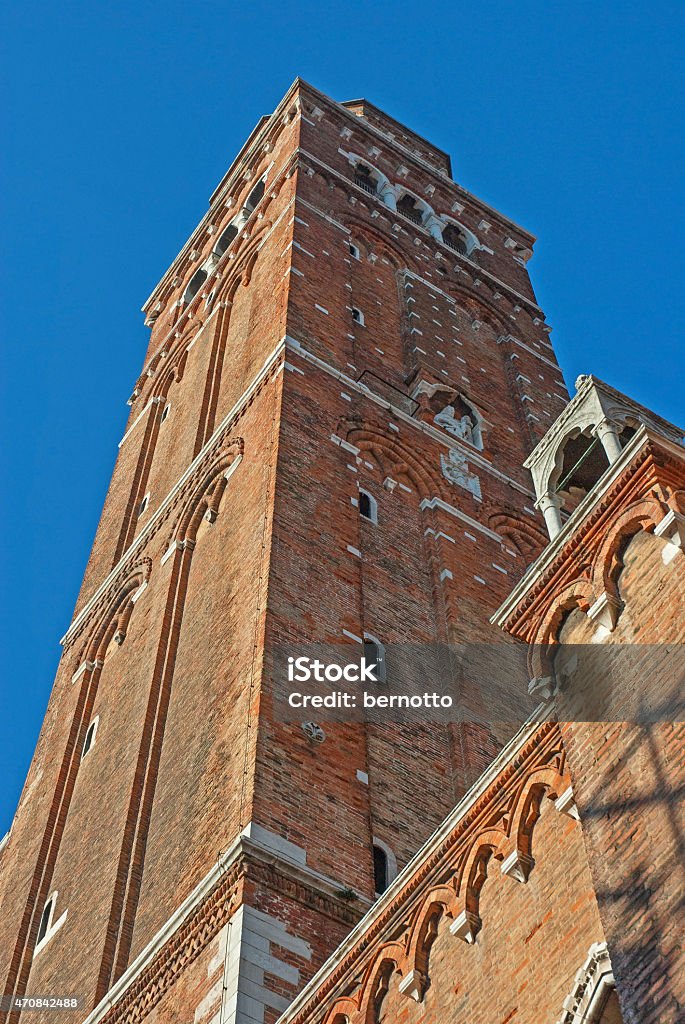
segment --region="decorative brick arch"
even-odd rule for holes
[[[664,516],[664,503],[660,502],[656,496],[650,496],[632,504],[619,515],[612,519],[610,526],[594,558],[592,570],[593,588],[597,594],[607,592],[619,600],[618,580],[623,569],[623,551],[627,541],[641,531],[652,532]]]
[[[354,237],[368,245],[372,245],[379,255],[386,258],[398,274],[410,268],[415,273],[418,269],[419,265],[417,257],[412,252],[406,253],[394,239],[383,232],[375,229],[367,221],[350,214],[345,221],[345,226],[354,232]]]
[[[435,496],[444,492],[441,479],[437,471],[424,465],[410,450],[388,436],[372,427],[363,426],[358,423],[352,424],[348,423],[349,427],[344,438],[360,450],[372,455],[384,473],[389,467],[398,476],[406,476],[412,483],[422,498]]]
[[[585,577],[579,577],[570,582],[563,583],[548,603],[546,612],[538,623],[536,632],[530,642],[536,646],[542,648],[558,643],[558,632],[567,613],[577,607],[586,613],[598,599],[590,580]]]
[[[212,523],[218,514],[219,508],[227,483],[226,472],[243,453],[244,443],[242,438],[237,438],[228,442],[217,457],[207,466],[177,516],[175,527],[172,531],[170,541],[177,542],[195,541],[200,524],[205,515]]]
[[[488,515],[487,524],[490,529],[507,539],[520,554],[531,559],[539,554],[548,543],[548,537],[542,528],[533,520],[523,518],[510,511],[493,508]]]

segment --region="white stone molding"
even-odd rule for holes
[[[450,933],[468,944],[474,944],[476,940],[476,936],[482,925],[481,918],[476,914],[465,909],[453,921],[449,928]]]
[[[572,787],[570,785],[565,791],[558,796],[554,802],[554,807],[560,812],[578,821],[580,818]]]
[[[501,862],[501,873],[516,880],[521,883],[525,884],[534,865],[534,859],[530,856],[521,852],[516,848]]]
[[[670,510],[654,529],[654,535],[665,540],[666,544],[662,552],[662,559],[665,564],[669,564],[678,553],[685,551],[685,516],[674,510]]]
[[[622,607],[621,603],[614,597],[606,592],[601,595],[587,611],[588,617],[608,633],[612,632],[615,629]]]
[[[465,454],[455,449],[451,449],[447,456],[442,453],[440,457],[442,474],[449,482],[470,492],[479,501],[482,497],[479,477],[469,471],[467,459]]]
[[[616,987],[606,942],[597,942],[591,946],[584,964],[576,974],[574,986],[571,992],[564,1002],[562,1015],[556,1024],[597,1024],[600,1020],[608,998]]]
[[[405,995],[413,999],[417,1002],[422,1002],[427,986],[427,979],[425,974],[413,968],[400,982],[398,988],[400,993]]]
[[[684,432],[591,375],[581,375],[576,382],[577,392],[523,464],[531,471],[536,493],[539,499],[553,491],[562,468],[564,451],[567,441],[581,434],[595,435],[601,442],[611,466],[620,460],[623,450],[619,438],[620,431],[625,426],[648,426],[661,436],[681,444]]]

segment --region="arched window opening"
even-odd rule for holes
[[[197,294],[207,278],[207,270],[201,267],[195,273],[192,277],[186,289],[183,299],[184,304],[189,304]]]
[[[609,460],[599,437],[589,436],[580,432],[577,436],[569,438],[564,447],[562,465],[554,491],[562,499],[564,511],[568,514],[572,512],[595,485],[609,466]]]
[[[365,326],[365,321],[363,312],[357,307],[352,307],[351,313],[353,321],[359,325]]]
[[[43,910],[40,921],[36,941],[36,947],[45,938],[51,925],[54,908],[55,898],[53,894],[46,903]]]
[[[373,849],[374,887],[377,897],[383,894],[388,887],[390,881],[389,876],[388,859],[386,851],[378,845],[374,844]]]
[[[418,224],[422,224],[423,220],[423,211],[415,199],[410,194],[406,193],[397,201],[397,211],[404,217],[413,223]]]
[[[89,725],[86,734],[82,750],[82,760],[88,753],[94,744],[98,725],[99,718],[97,716]]]
[[[370,194],[376,194],[378,189],[377,181],[371,168],[362,163],[357,163],[354,170],[354,178],[355,184]]]
[[[363,654],[367,667],[375,665],[374,674],[379,683],[385,682],[387,678],[386,659],[386,654],[384,646],[376,638],[365,632],[363,644]]]
[[[216,257],[220,257],[224,254],[238,234],[238,229],[234,224],[230,224],[222,233],[218,239],[213,251]]]
[[[255,209],[265,194],[265,180],[261,179],[251,191],[245,204],[245,209],[251,212]]]
[[[464,255],[468,255],[469,249],[468,241],[464,233],[454,224],[448,223],[442,233],[442,240],[446,245],[458,253]]]
[[[361,516],[376,525],[378,520],[376,499],[368,492],[364,490],[359,490],[359,512]]]
[[[348,244],[350,254],[354,259],[359,260],[361,259],[361,253],[359,247],[350,241]]]

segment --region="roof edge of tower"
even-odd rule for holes
[[[348,118],[359,119],[359,115],[353,113],[350,107],[356,104],[364,104],[369,108],[423,142],[445,158],[450,169],[449,173],[432,165],[422,157],[412,152],[397,139],[393,141],[407,157],[422,166],[430,168],[478,206],[534,243],[536,236],[455,181],[451,175],[451,161],[449,155],[371,103],[366,100],[336,101],[298,75],[293,81],[271,114],[262,115],[210,197],[208,209],[148,296],[141,308],[143,313],[147,312],[179,262],[190,249],[213,212],[214,205],[225,190],[229,181],[254,146],[293,99],[298,92],[304,91],[342,112]],[[387,134],[364,117],[364,124],[367,129],[381,138],[387,138]]]
[[[351,111],[355,108],[361,109],[361,116],[365,116],[366,108],[379,115],[399,128],[407,132],[443,158],[448,176],[452,177],[452,166],[451,155],[417,132],[402,123],[382,109],[365,98],[351,100],[341,101],[339,105]]]

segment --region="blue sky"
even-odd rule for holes
[[[375,6],[353,0],[342,5],[253,3],[27,3],[7,7],[2,32],[3,65],[2,262],[2,529],[0,609],[4,635],[0,667],[0,835],[9,827],[42,720],[60,651],[58,641],[69,621],[127,414],[126,401],[142,363],[148,337],[139,308],[203,214],[210,194],[261,114],[270,113],[297,74],[340,101],[364,96],[452,154],[455,180],[539,236],[531,274],[569,385],[579,372],[593,372],[669,418],[682,423],[683,360],[677,339],[683,271],[681,80],[683,9],[679,3],[404,3]]]

